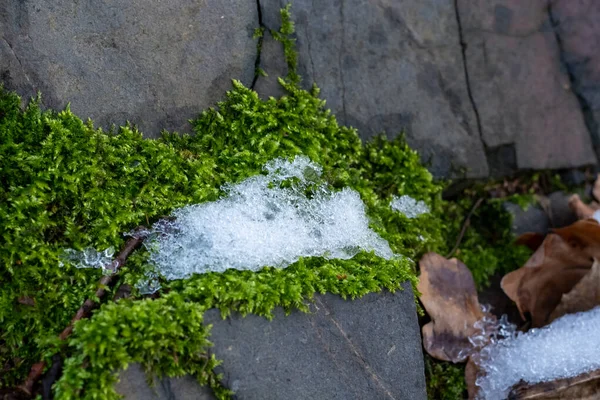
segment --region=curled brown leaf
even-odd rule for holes
[[[473,346],[467,338],[479,332],[473,325],[484,316],[479,304],[475,285],[470,271],[463,263],[454,258],[449,260],[436,253],[426,253],[420,261],[420,279],[417,288],[421,294],[420,299],[432,321],[422,327],[424,347],[428,354],[437,359],[454,362],[463,362]]]
[[[559,232],[549,234],[543,242],[523,267],[504,276],[501,282],[501,287],[510,299],[515,302],[523,319],[530,314],[533,327],[539,327],[548,323],[549,316],[561,301],[562,295],[570,291],[589,270],[592,264],[592,258],[588,255],[597,251],[592,247],[588,246],[584,248],[576,243],[582,243],[578,231],[583,228],[588,228],[587,224],[580,225],[570,229],[565,228]],[[571,240],[573,235],[577,236],[577,240]]]
[[[600,263],[595,259],[593,266],[581,280],[567,293],[563,295],[559,304],[550,315],[549,322],[550,322],[566,314],[587,311],[599,305],[600,305]]]

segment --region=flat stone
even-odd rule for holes
[[[404,291],[373,293],[350,302],[332,294],[316,295],[309,314],[296,311],[287,316],[281,308],[275,309],[273,321],[254,315],[243,316],[234,314],[223,321],[218,310],[209,310],[205,315],[205,322],[213,324],[210,340],[215,344],[211,351],[224,363],[216,370],[224,375],[223,384],[236,392],[236,399],[285,400],[306,399],[374,399],[426,399],[422,347],[413,294],[409,284],[404,284]]]
[[[550,219],[552,227],[558,228],[570,225],[578,220],[577,216],[569,206],[569,200],[572,194],[569,194],[561,191],[557,191],[549,195],[548,198],[550,206]]]
[[[509,0],[458,0],[458,7],[463,37],[466,44],[466,55],[470,85],[481,122],[483,140],[488,149],[514,143],[518,169],[531,169],[568,168],[597,163],[591,141],[576,95],[571,88],[568,74],[561,64],[561,56],[559,44],[552,28],[546,0],[519,1]]]
[[[512,230],[516,237],[524,233],[531,232],[546,234],[551,226],[551,222],[549,216],[544,210],[537,206],[528,206],[525,210],[515,203],[506,202],[503,207],[513,215]]]
[[[259,27],[256,0],[206,1],[182,0],[151,2],[140,0],[122,0],[73,2],[69,0],[42,0],[38,1],[0,1],[0,78],[8,89],[16,90],[21,96],[33,96],[38,89],[42,92],[44,105],[61,110],[70,101],[72,111],[83,118],[92,117],[100,127],[132,121],[148,136],[157,136],[162,129],[190,131],[191,127],[187,121],[224,97],[234,78],[249,86],[253,81],[257,46],[252,37],[254,29]]]
[[[306,0],[298,0],[293,2],[292,15],[296,25],[296,41],[298,52],[298,71],[306,88],[310,88],[314,81],[321,89],[321,95],[342,124],[356,127],[364,139],[385,132],[390,138],[405,130],[408,143],[419,151],[424,161],[429,162],[431,171],[438,176],[461,176],[463,167],[468,177],[479,177],[488,175],[487,161],[479,135],[475,113],[469,98],[463,65],[456,17],[453,2],[441,2],[433,0],[394,2],[379,0],[366,2],[359,0],[331,1],[318,2]],[[278,29],[280,25],[279,9],[286,5],[287,0],[261,0],[262,22],[269,29]],[[261,64],[269,75],[274,76],[285,71],[269,69],[275,55],[270,55],[266,46],[261,55]]]
[[[166,378],[160,379],[153,377],[153,386],[148,386],[146,375],[142,368],[139,364],[133,364],[119,374],[120,381],[115,385],[116,391],[123,396],[125,400],[214,400],[215,398],[210,388],[202,386],[191,376],[187,376],[179,378]]]
[[[549,3],[554,30],[560,41],[562,53],[562,59],[571,78],[572,89],[579,97],[588,128],[591,132],[597,154],[600,154],[600,52],[598,52],[598,44],[600,40],[600,27],[597,23],[600,19],[600,3],[596,1],[581,1],[555,0]]]

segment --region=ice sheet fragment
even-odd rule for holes
[[[418,201],[411,197],[407,195],[403,195],[399,197],[394,196],[389,206],[394,210],[401,212],[403,214],[408,218],[415,218],[423,214],[429,213],[430,211],[429,207],[422,201]]]
[[[110,247],[102,251],[98,251],[90,246],[81,251],[69,248],[64,250],[59,262],[61,268],[66,263],[72,264],[77,268],[98,268],[103,270],[103,272],[108,272],[107,268],[111,265],[115,251],[113,247]]]
[[[394,256],[387,242],[370,229],[363,202],[357,192],[348,188],[335,192],[320,181],[321,168],[306,157],[297,156],[292,162],[280,158],[269,162],[265,167],[266,174],[251,177],[237,184],[224,187],[226,195],[217,201],[183,207],[173,212],[174,221],[161,220],[151,228],[144,244],[150,251],[150,259],[159,273],[169,280],[185,278],[192,274],[212,271],[221,272],[231,268],[243,270],[257,270],[265,266],[286,267],[302,257],[321,256],[327,258],[349,259],[362,250],[373,251],[379,256],[389,259]]]
[[[600,310],[600,306],[589,311],[566,315],[556,320],[546,327],[539,329],[533,329],[518,335],[514,334],[503,340],[498,341],[484,348],[480,354],[479,366],[486,373],[477,379],[476,384],[480,387],[479,398],[487,400],[505,399],[511,387],[522,380],[530,384],[577,376],[600,368]]]

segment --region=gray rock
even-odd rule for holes
[[[306,0],[298,0],[293,3],[292,14],[296,24],[299,74],[303,77],[303,85],[308,89],[314,81],[321,89],[321,95],[338,118],[339,123],[356,127],[364,139],[383,132],[393,137],[404,130],[409,143],[420,152],[424,160],[431,163],[430,168],[436,176],[461,175],[460,169],[465,167],[467,177],[487,176],[488,169],[483,147],[479,137],[476,116],[469,98],[463,65],[456,18],[453,2],[441,2],[432,0],[399,2],[350,0],[317,2]],[[262,23],[270,29],[279,29],[279,9],[285,5],[286,0],[261,0]],[[261,65],[271,75],[279,73],[268,69],[276,55],[270,55],[266,46],[261,55]]]
[[[573,212],[569,206],[569,200],[572,195],[561,191],[557,191],[549,195],[548,198],[550,206],[550,216],[551,226],[556,228],[563,227],[570,225],[578,220],[577,215]]]
[[[119,374],[120,381],[115,385],[115,390],[127,400],[213,400],[215,397],[209,387],[200,386],[193,377],[189,376],[178,378],[153,379],[153,386],[148,385],[145,373],[139,364],[133,364]]]
[[[463,38],[466,44],[466,55],[470,86],[481,122],[483,141],[488,148],[514,144],[518,169],[566,168],[592,164],[596,162],[589,134],[576,96],[571,89],[569,77],[561,63],[560,47],[550,23],[547,1],[472,0],[458,0],[458,7]]]
[[[600,17],[600,3],[596,1],[581,1],[553,0],[549,4],[554,30],[560,42],[563,62],[571,78],[572,90],[578,95],[588,128],[592,134],[597,154],[600,154],[600,53],[597,46],[600,40],[600,27],[597,22]]]
[[[223,384],[236,392],[236,399],[285,400],[304,399],[371,399],[426,399],[422,346],[411,285],[405,284],[405,290],[393,294],[386,292],[368,295],[353,301],[346,301],[335,295],[317,295],[310,314],[294,311],[287,317],[281,308],[276,308],[272,322],[252,314],[245,317],[235,314],[223,321],[218,310],[211,310],[205,314],[205,322],[213,324],[211,340],[214,344],[212,350],[223,362],[218,371],[224,374]]]
[[[248,85],[253,81],[257,46],[251,35],[258,25],[258,9],[255,0],[207,1],[180,0],[157,2],[137,0],[123,0],[74,2],[69,0],[0,1],[0,77],[6,86],[24,96],[31,96],[40,89],[47,107],[62,108],[70,101],[74,112],[83,118],[92,117],[99,125],[122,124],[128,120],[138,125],[145,134],[155,137],[162,129],[186,131],[191,129],[187,121],[222,98],[231,86],[231,79],[236,78]]]
[[[538,206],[530,206],[524,210],[517,204],[506,202],[503,207],[513,215],[512,230],[516,237],[524,233],[531,232],[546,234],[551,226],[550,219],[547,213]]]

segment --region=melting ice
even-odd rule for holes
[[[566,315],[541,329],[532,329],[528,332],[510,337],[487,346],[481,352],[480,367],[485,374],[477,379],[476,384],[480,387],[479,398],[487,400],[505,399],[511,387],[522,380],[531,384],[575,376],[600,368],[600,310],[600,306],[589,311]]]
[[[286,267],[302,257],[321,256],[327,258],[350,259],[361,250],[374,251],[378,256],[389,259],[394,256],[387,242],[370,229],[363,202],[357,192],[348,188],[335,192],[320,182],[321,168],[306,157],[298,156],[291,162],[283,159],[272,160],[264,167],[267,174],[251,177],[237,184],[224,187],[226,195],[218,201],[187,206],[173,212],[174,221],[162,221],[154,225],[149,232],[145,244],[151,251],[150,258],[159,273],[169,280],[185,278],[192,274],[212,271],[221,272],[231,268],[243,270],[257,270],[265,266]]]
[[[430,212],[429,207],[422,201],[418,201],[408,195],[404,195],[399,197],[394,196],[389,206],[394,210],[398,211],[405,215],[408,218],[415,218],[420,215],[425,214]]]
[[[89,247],[80,251],[72,249],[65,249],[62,255],[59,264],[61,267],[66,262],[73,264],[76,268],[99,268],[105,271],[111,265],[114,253],[114,248],[110,247],[101,252],[93,248]]]

